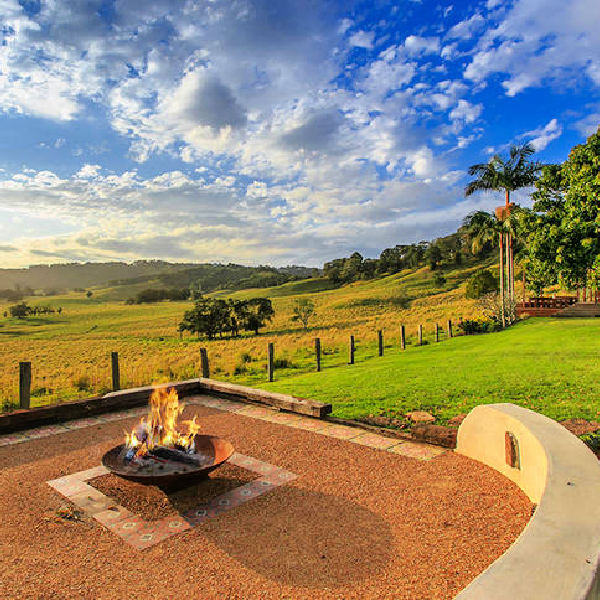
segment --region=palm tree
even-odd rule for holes
[[[540,163],[528,159],[536,151],[531,144],[525,144],[521,146],[511,146],[508,159],[496,154],[487,163],[472,165],[468,170],[469,175],[477,177],[465,187],[465,195],[469,196],[477,191],[488,190],[505,191],[505,206],[497,212],[498,220],[504,222],[510,214],[510,193],[524,187],[532,186],[535,182],[542,167]],[[504,287],[507,288],[510,301],[514,303],[514,262],[511,226],[509,222],[504,230],[498,232],[500,253],[500,277],[501,297],[504,298]],[[506,268],[503,261],[503,246],[506,247]],[[506,269],[506,287],[504,274],[505,267]]]
[[[478,254],[483,248],[487,244],[494,246],[497,239],[499,240],[500,286],[500,300],[501,322],[503,328],[506,320],[505,309],[505,292],[504,271],[503,266],[504,260],[503,237],[503,223],[495,216],[484,211],[477,211],[465,217],[463,224],[471,244],[471,250],[474,254]]]

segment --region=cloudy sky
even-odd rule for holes
[[[600,125],[600,2],[596,0],[435,1],[211,0],[0,0],[0,267],[52,262],[157,258],[179,261],[323,265],[324,261],[356,250],[374,257],[385,247],[450,233],[468,212],[502,203],[498,195],[463,198],[467,167],[514,143],[533,142],[543,162],[559,162]]]

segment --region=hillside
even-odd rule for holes
[[[132,295],[132,291],[155,287],[160,288],[167,287],[188,288],[192,286],[205,293],[222,288],[238,288],[258,286],[266,287],[305,277],[310,277],[314,269],[296,266],[277,268],[267,266],[251,267],[233,264],[222,265],[218,264],[171,263],[158,260],[140,260],[130,264],[121,262],[103,263],[79,263],[44,265],[35,265],[22,269],[0,269],[0,289],[34,291],[57,294],[79,289],[111,287],[111,291],[103,296],[112,299],[125,299]]]
[[[191,302],[166,302],[128,306],[122,301],[109,300],[112,288],[95,289],[91,299],[80,293],[42,298],[28,298],[30,304],[46,304],[63,309],[61,313],[24,319],[0,318],[0,401],[16,397],[18,361],[32,361],[34,402],[43,403],[59,398],[88,395],[108,390],[110,351],[119,351],[123,385],[137,385],[163,379],[171,380],[195,376],[199,371],[199,346],[208,348],[213,375],[217,378],[262,386],[265,380],[264,366],[267,342],[274,341],[278,365],[278,377],[308,372],[314,368],[313,352],[314,336],[321,336],[325,366],[342,365],[346,362],[346,348],[349,333],[356,336],[358,358],[374,353],[377,329],[384,329],[387,342],[397,340],[401,323],[405,325],[409,336],[414,338],[418,324],[424,324],[426,337],[431,338],[434,324],[460,315],[467,318],[480,312],[477,302],[464,299],[464,285],[469,276],[486,262],[466,261],[466,264],[451,267],[406,269],[399,273],[354,283],[332,289],[330,280],[319,278],[292,282],[266,289],[253,289],[217,294],[237,298],[270,296],[276,315],[260,335],[208,341],[186,336],[180,339],[177,327],[185,311],[192,306]],[[316,313],[307,330],[291,320],[293,306],[297,298],[309,298],[315,303]],[[0,315],[7,309],[7,303],[0,301]],[[435,284],[439,274],[446,280],[443,284]]]

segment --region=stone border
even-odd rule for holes
[[[44,425],[84,418],[117,410],[129,409],[147,404],[150,395],[155,388],[175,388],[181,397],[205,392],[239,400],[259,403],[300,414],[321,418],[332,412],[332,404],[326,404],[307,399],[297,398],[289,395],[269,392],[259,389],[251,388],[204,378],[199,378],[179,382],[175,382],[144,387],[127,389],[109,393],[104,396],[29,409],[19,409],[9,413],[0,414],[0,434],[16,432],[20,430],[37,427]]]
[[[457,452],[492,467],[516,483],[538,505],[531,520],[512,546],[457,596],[455,600],[504,600],[508,598],[535,600],[554,598],[565,600],[600,599],[599,567],[600,562],[600,462],[585,445],[561,425],[538,413],[509,403],[480,405],[472,410],[459,428]]]
[[[193,396],[186,399],[187,404],[198,405],[262,420],[279,425],[283,425],[358,444],[419,460],[430,460],[444,454],[446,450],[440,447],[391,437],[357,427],[336,424],[324,419],[318,419],[280,411],[273,408],[208,396]],[[61,424],[36,428],[9,435],[0,436],[0,447],[9,445],[18,444],[56,434],[65,433],[71,430],[130,418],[146,416],[147,407],[107,414],[101,416],[71,421]]]
[[[297,475],[284,469],[245,455],[234,453],[227,462],[244,468],[259,474],[259,478],[217,496],[209,501],[176,516],[169,516],[153,521],[147,521],[119,505],[88,483],[91,479],[110,473],[103,465],[46,482],[47,484],[119,537],[137,550],[144,550],[172,536],[197,526],[209,519],[224,513],[275,488],[295,479]]]

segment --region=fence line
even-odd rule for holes
[[[119,357],[119,352],[113,351],[110,355],[110,363],[103,365],[94,365],[85,375],[71,379],[76,397],[88,396],[92,392],[102,393],[123,388],[147,386],[166,376],[169,380],[201,376],[206,378],[219,373],[220,369],[213,366],[212,373],[207,348],[202,346],[196,356],[182,364],[178,363],[175,371],[171,365],[165,375],[165,367],[158,368],[158,373],[147,367],[146,369],[134,366],[127,367]],[[15,405],[11,398],[18,397],[18,408],[27,408],[47,403],[44,398],[49,400],[56,390],[51,387],[53,381],[47,376],[38,374],[31,362],[23,361],[19,363],[17,385],[12,389],[0,389],[0,411],[9,410]],[[274,381],[276,368],[283,363],[285,369],[285,360],[279,361],[275,360],[275,346],[273,342],[268,342],[266,356],[266,379],[270,382]],[[331,351],[324,350],[320,336],[314,339],[314,355],[316,372],[322,372],[324,357],[340,352],[336,345]],[[347,365],[356,364],[357,345],[355,335],[349,334]],[[384,332],[380,328],[377,332],[375,356],[384,357]],[[419,324],[417,331],[415,346],[421,346],[428,343],[424,338],[423,324]],[[407,341],[405,326],[400,326],[400,350],[407,350]],[[446,339],[453,338],[453,323],[450,319],[446,323]],[[437,322],[433,331],[433,341],[439,342],[441,329]],[[72,392],[68,397],[73,397]]]

